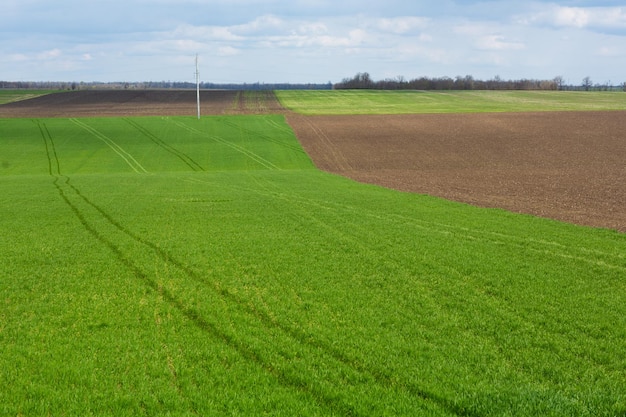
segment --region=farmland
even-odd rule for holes
[[[36,97],[53,93],[53,91],[47,90],[10,90],[0,89],[0,105],[17,101],[24,100],[28,100]]]
[[[232,95],[202,119],[165,113],[168,106],[176,112],[194,101],[183,98],[163,106],[161,116],[123,117],[115,112],[133,100],[107,101],[105,117],[87,117],[87,103],[54,118],[39,116],[0,119],[0,201],[2,213],[0,292],[0,414],[7,415],[442,415],[619,415],[626,412],[624,277],[626,273],[626,239],[625,234],[464,204],[365,184],[318,170],[285,120],[295,120],[322,134],[332,152],[324,157],[354,165],[323,119],[277,114],[261,98]],[[320,148],[303,131],[302,144]]]
[[[626,110],[626,98],[622,92],[607,93],[603,92],[506,91],[381,91],[359,90],[342,90],[338,91],[279,91],[278,96],[284,107],[299,113],[309,115],[347,115],[453,113],[512,112],[563,111]]]
[[[63,117],[70,115],[77,117],[91,117],[185,115],[196,114],[196,92],[189,90],[85,90],[70,93],[60,92],[42,95],[26,101],[20,100],[0,107],[0,117]],[[201,91],[202,114],[245,114],[278,113],[283,110],[272,91]]]
[[[288,115],[288,120],[303,145],[320,169],[349,177],[362,182],[377,184],[403,191],[421,193],[486,207],[493,207],[597,227],[606,227],[626,232],[626,137],[626,112],[590,112],[477,113],[469,114],[364,115],[350,116],[310,116]]]

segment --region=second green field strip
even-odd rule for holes
[[[277,92],[277,97],[285,108],[304,114],[315,115],[389,114],[511,112],[613,110],[626,110],[625,94],[621,92],[581,92],[559,91],[419,91],[343,90],[299,91],[286,90]]]
[[[20,146],[6,150],[5,163],[12,167],[10,172],[39,173],[47,171],[43,161],[33,166],[32,161],[42,158],[42,136],[46,136],[54,148],[57,158],[63,159],[61,174],[131,172],[142,174],[172,171],[205,171],[269,169],[273,170],[313,168],[311,161],[299,145],[292,131],[285,125],[283,116],[248,116],[206,117],[199,121],[192,118],[169,118],[165,117],[125,118],[41,119],[37,120],[19,119],[3,122],[8,140],[19,141]]]

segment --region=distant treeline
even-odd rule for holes
[[[565,84],[563,77],[558,76],[550,80],[521,79],[517,80],[505,80],[497,76],[489,80],[479,80],[470,75],[454,77],[423,77],[407,80],[401,76],[391,79],[374,81],[367,72],[357,73],[353,78],[344,78],[341,82],[334,84],[330,82],[322,84],[316,83],[216,83],[204,82],[200,83],[200,89],[241,90],[310,90],[355,89],[401,90],[558,90],[581,91],[626,91],[626,82],[614,86],[610,81],[602,84],[592,82],[590,77],[585,77],[579,85]],[[0,89],[34,89],[59,90],[114,89],[195,89],[197,84],[190,82],[157,81],[135,82],[62,82],[38,81],[34,82],[16,81],[0,81]]]
[[[551,80],[522,79],[518,80],[504,80],[497,76],[489,80],[482,80],[476,79],[470,75],[464,76],[458,76],[454,78],[446,77],[433,78],[429,77],[423,77],[407,80],[401,76],[396,78],[374,81],[367,72],[357,74],[351,78],[344,78],[341,82],[334,85],[334,89],[369,89],[392,90],[565,90],[588,91],[626,91],[626,82],[616,86],[609,82],[602,84],[594,84],[589,77],[585,77],[580,85],[569,85],[564,82],[563,77],[556,77]]]
[[[76,90],[99,89],[196,89],[196,84],[189,82],[156,81],[138,82],[49,82],[0,81],[0,89],[33,89],[56,90]],[[329,82],[324,84],[310,83],[300,83],[296,84],[288,83],[273,83],[269,84],[263,83],[209,83],[203,82],[199,84],[201,89],[242,90],[330,90],[334,86]]]

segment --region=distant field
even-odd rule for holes
[[[325,90],[323,91],[277,91],[277,95],[283,106],[293,111],[307,115],[398,114],[423,113],[464,113],[487,112],[508,112],[590,110],[626,110],[626,92],[568,92],[520,91],[447,91],[443,92],[423,91]]]
[[[488,416],[610,416],[626,414],[624,277],[626,273],[626,235],[468,205],[366,185],[316,170],[281,115],[245,116],[100,118],[0,119],[0,350],[0,415],[97,415],[101,416],[184,415],[365,416],[373,415]]]
[[[36,97],[54,92],[57,92],[57,90],[51,91],[53,90],[10,90],[0,89],[0,105],[16,101],[24,100],[29,99]]]
[[[196,91],[189,89],[174,89],[162,90],[142,89],[130,90],[84,90],[69,92],[62,92],[0,105],[0,117],[104,117],[127,116],[180,116],[197,114],[197,102]],[[261,114],[282,113],[283,109],[272,91],[203,90],[200,94],[201,108],[201,115],[232,114]]]

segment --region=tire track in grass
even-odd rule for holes
[[[384,215],[361,206],[352,206],[345,203],[315,200],[307,197],[300,197],[293,193],[286,194],[280,190],[271,190],[259,183],[259,187],[255,188],[229,185],[230,188],[275,198],[296,200],[311,206],[316,210],[339,210],[349,213],[358,213],[363,216],[370,217],[382,222],[408,226],[442,235],[470,241],[480,241],[496,245],[513,245],[521,249],[582,262],[607,269],[626,271],[626,253],[618,252],[610,252],[584,246],[581,242],[571,245],[530,236],[519,236],[502,232],[472,228],[451,223],[445,223],[394,213],[384,213]],[[209,183],[209,182],[193,178],[187,178],[184,180],[201,183]],[[596,257],[606,258],[601,261]]]
[[[286,371],[262,358],[262,354],[231,335],[221,330],[214,324],[204,319],[198,311],[192,308],[186,307],[184,303],[167,290],[161,287],[137,266],[132,259],[126,256],[112,240],[106,238],[90,225],[75,204],[71,203],[59,186],[55,184],[61,193],[63,198],[87,230],[98,240],[112,251],[120,261],[132,271],[135,276],[145,282],[149,288],[155,291],[161,291],[165,300],[177,309],[198,327],[210,334],[238,352],[245,358],[255,363],[278,380],[282,385],[294,388],[308,395],[312,395],[321,405],[329,410],[338,411],[346,415],[358,416],[359,414],[352,406],[336,398],[334,394],[325,390],[313,387],[309,381],[292,372]],[[269,330],[274,329],[291,339],[314,350],[320,350],[321,346],[309,342],[310,335],[300,334],[274,320],[267,314],[253,307],[244,299],[201,276],[171,254],[149,241],[135,234],[116,221],[106,212],[86,198],[76,186],[70,184],[68,177],[66,184],[87,204],[97,211],[105,220],[128,238],[143,245],[153,252],[158,258],[176,268],[194,282],[204,285],[225,301],[237,307],[239,311],[251,318],[259,321],[261,325]],[[347,361],[339,361],[347,365],[355,366]],[[319,356],[319,353],[312,352],[313,355]],[[328,355],[336,359],[336,355]]]
[[[276,139],[269,135],[262,134],[257,131],[252,129],[246,128],[234,122],[227,118],[221,122],[224,124],[240,130],[256,137],[262,138],[270,142],[274,143],[278,145],[299,153],[305,153],[302,147],[297,144],[287,143],[283,141]],[[291,129],[272,120],[268,117],[264,117],[264,122],[273,128],[280,131],[284,133],[289,133],[293,134],[293,131]]]
[[[161,286],[145,272],[141,268],[134,260],[120,249],[119,240],[108,238],[88,220],[85,208],[80,205],[86,204],[96,211],[99,216],[128,238],[147,247],[162,260],[178,269],[194,281],[207,286],[223,299],[237,306],[240,311],[252,318],[259,320],[267,328],[273,328],[279,331],[284,330],[275,324],[269,317],[250,306],[242,299],[202,277],[160,247],[128,230],[102,209],[85,197],[79,189],[70,182],[70,178],[61,174],[59,159],[51,136],[45,124],[37,123],[44,142],[50,175],[54,178],[53,184],[64,202],[70,209],[86,231],[105,247],[111,251],[117,260],[130,270],[133,274],[149,288],[159,294],[196,326],[236,351],[247,360],[256,364],[275,378],[281,384],[313,398],[321,407],[333,412],[340,412],[341,414],[358,416],[359,414],[353,407],[337,398],[334,394],[323,389],[311,386],[311,382],[290,371],[276,366],[264,358],[262,354],[234,336],[219,329],[217,325],[205,319],[197,310],[187,306],[171,292]],[[287,332],[284,332],[287,337],[293,336]],[[76,202],[72,195],[79,199]]]
[[[351,206],[344,203],[327,201],[323,203],[306,197],[299,197],[292,193],[287,194],[279,190],[273,191],[266,188],[268,195],[285,199],[294,199],[313,206],[315,209],[340,210],[350,213],[357,212],[361,215],[376,219],[382,222],[390,222],[404,226],[409,226],[443,235],[471,241],[481,241],[496,245],[514,245],[521,249],[582,262],[607,269],[620,270],[626,272],[626,254],[619,252],[609,252],[587,247],[578,242],[574,245],[567,245],[554,241],[527,236],[519,236],[503,232],[469,228],[452,223],[445,223],[411,217],[395,213],[387,213],[383,215],[367,208]],[[238,187],[248,192],[263,193],[259,188]],[[606,260],[600,260],[596,258],[601,256]]]
[[[206,134],[206,133],[180,122],[168,118],[167,120],[184,129],[192,133],[209,138],[214,141],[229,147],[242,154],[265,168],[272,170],[280,170],[282,169],[270,161],[251,151],[241,146],[237,145],[218,136]]]
[[[62,176],[54,142],[46,126],[39,124],[40,131],[44,140],[50,173],[55,178],[53,183],[62,199],[70,208],[84,228],[98,241],[110,250],[120,262],[151,289],[162,294],[163,298],[197,326],[240,353],[246,359],[255,363],[272,375],[283,385],[288,386],[313,397],[325,408],[348,415],[360,415],[353,407],[322,388],[313,387],[310,382],[286,370],[282,370],[263,359],[262,355],[234,337],[222,331],[214,324],[204,319],[198,311],[187,306],[173,294],[160,286],[152,279],[129,257],[116,244],[117,240],[108,239],[91,224],[80,205],[70,198],[70,194],[74,195],[91,207],[104,219],[127,237],[149,248],[162,260],[177,268],[194,281],[207,286],[224,299],[235,305],[247,315],[258,320],[267,328],[273,328],[301,344],[313,349],[313,354],[327,356],[361,374],[368,375],[383,386],[394,387],[393,376],[381,371],[373,371],[356,360],[346,357],[342,352],[331,346],[311,339],[309,335],[300,332],[273,319],[266,313],[252,307],[243,299],[225,289],[219,287],[199,275],[163,249],[128,230],[111,216],[84,196],[81,191],[70,182],[70,178],[65,176],[64,183],[59,181]],[[457,415],[471,415],[443,398],[415,387],[405,387],[410,394]]]
[[[337,207],[321,204],[316,200],[303,197],[293,198],[293,194],[288,194],[271,190],[267,185],[257,180],[258,187],[245,189],[246,191],[268,196],[271,201],[283,200],[295,209],[287,211],[300,219],[307,218],[330,235],[334,235],[337,239],[359,248],[359,251],[366,254],[365,258],[375,259],[379,254],[367,244],[359,230],[365,230],[360,223],[345,221],[345,216],[335,225],[317,217],[315,213],[332,211],[337,213]],[[540,334],[540,340],[566,340],[572,336],[542,325],[537,329],[528,326],[526,317],[507,301],[493,296],[463,280],[464,273],[453,265],[445,264],[436,264],[438,269],[458,279],[458,285],[464,288],[467,293],[481,298],[489,305],[494,319],[509,323],[514,323],[520,328]],[[405,382],[406,389],[416,396],[427,397],[458,415],[472,415],[468,410],[445,399],[429,393],[413,383]],[[380,382],[392,379],[386,370],[361,364],[358,359],[348,357],[337,351],[336,356],[341,362],[357,364],[363,372],[367,372]],[[626,271],[626,267],[616,264],[609,264],[588,258],[569,256],[565,253],[545,252],[553,256],[561,256],[568,259],[574,259],[610,269],[621,269]],[[388,216],[376,215],[371,211],[348,207],[347,212],[362,214],[367,211],[369,216],[382,223],[388,222]],[[397,259],[386,258],[396,269],[411,275],[411,271]],[[508,242],[488,239],[489,243],[516,247],[524,244],[518,242]],[[501,339],[492,335],[482,337],[491,341],[494,347],[501,346]],[[507,357],[502,359],[510,370],[516,370],[518,365]],[[607,370],[604,362],[593,358],[588,359],[596,365]],[[576,328],[571,330],[577,332],[583,337],[589,336],[586,331]],[[445,235],[463,239],[465,236],[443,231]],[[321,341],[316,341],[326,349],[332,350],[333,346]],[[407,223],[391,221],[402,227],[406,227]],[[337,203],[341,212],[347,208]],[[548,242],[566,248],[566,247],[555,242]],[[523,239],[516,236],[510,236],[516,239]],[[428,228],[420,225],[421,230]],[[483,240],[470,238],[467,240]],[[403,220],[410,219],[403,216]],[[467,334],[472,337],[473,332]],[[460,228],[464,231],[470,229]],[[591,337],[600,340],[595,336]]]
[[[382,386],[400,391],[405,391],[414,397],[433,404],[451,414],[461,416],[474,416],[472,412],[459,405],[445,398],[427,390],[413,383],[406,381],[400,386],[394,375],[390,373],[384,368],[374,367],[364,364],[361,359],[349,357],[331,343],[312,338],[307,334],[295,328],[282,324],[269,316],[268,314],[258,310],[250,310],[253,314],[262,316],[264,322],[269,322],[302,343],[323,351],[339,362],[360,374],[368,376]],[[331,234],[337,235],[340,239],[347,240],[351,243],[359,246],[372,255],[374,251],[366,247],[358,237],[349,237],[344,233],[318,219],[313,215],[311,210],[300,210],[300,217],[305,218],[310,218]],[[243,191],[251,192],[272,197],[278,197],[277,193],[270,192],[266,194],[257,189],[229,185],[229,188],[237,188]],[[209,184],[209,182],[187,177],[186,181]],[[287,200],[282,194],[280,198]],[[242,304],[245,300],[238,300]],[[231,296],[237,298],[237,296],[231,294]]]
[[[65,203],[68,205],[85,229],[98,241],[112,252],[118,261],[128,268],[133,274],[149,288],[158,293],[197,327],[206,332],[213,338],[223,343],[237,352],[245,359],[255,364],[272,376],[282,385],[296,390],[312,398],[323,408],[334,412],[338,411],[343,414],[358,416],[359,414],[352,406],[335,398],[333,394],[325,390],[311,386],[310,381],[290,370],[281,368],[273,361],[265,358],[261,351],[252,347],[243,340],[220,329],[218,325],[204,318],[198,310],[188,306],[171,292],[161,286],[137,265],[132,257],[125,254],[116,243],[119,239],[108,239],[90,223],[77,204],[72,201],[56,178],[54,184]],[[233,305],[250,318],[259,320],[261,325],[269,329],[282,330],[277,326],[272,326],[268,317],[246,304],[245,300],[239,298],[227,290],[219,287],[199,275],[190,268],[167,252],[154,244],[136,235],[128,230],[100,208],[85,197],[66,177],[65,185],[69,187],[75,194],[94,209],[111,225],[128,238],[143,245],[150,250],[163,261],[175,267],[193,281],[206,286],[227,302]],[[288,358],[279,352],[274,352],[280,355],[288,362]]]
[[[110,147],[113,151],[117,154],[137,173],[149,173],[131,154],[126,151],[112,139],[87,124],[86,123],[75,118],[71,118],[68,120],[87,131]]]
[[[314,351],[314,355],[328,356],[359,374],[368,375],[380,384],[388,388],[395,386],[393,376],[382,370],[372,371],[357,360],[346,357],[342,352],[328,344],[313,340],[308,335],[274,320],[266,313],[250,306],[247,301],[203,278],[186,265],[158,246],[127,229],[106,212],[83,195],[81,191],[70,182],[70,178],[65,176],[64,184],[59,182],[61,174],[58,160],[52,139],[45,125],[41,129],[45,144],[50,166],[57,166],[57,172],[52,171],[54,178],[54,184],[63,200],[70,208],[86,230],[113,253],[118,260],[151,289],[162,294],[163,298],[197,326],[240,353],[244,358],[257,364],[274,377],[283,385],[288,386],[313,397],[324,407],[330,410],[339,411],[343,414],[356,416],[360,414],[350,405],[341,401],[333,394],[321,388],[312,387],[310,382],[286,370],[282,370],[263,359],[261,354],[234,337],[222,331],[214,324],[204,319],[198,311],[188,307],[167,290],[161,287],[135,264],[112,240],[108,239],[91,224],[76,203],[72,202],[64,186],[68,188],[86,204],[90,206],[104,219],[127,237],[147,247],[161,259],[180,270],[189,278],[196,282],[207,286],[223,299],[235,305],[245,314],[260,321],[268,329],[272,328],[302,345],[307,346]],[[431,403],[453,414],[470,416],[471,414],[435,394],[413,386],[404,387],[411,395]]]
[[[557,242],[525,236],[517,236],[500,232],[477,229],[450,224],[425,220],[394,213],[387,213],[383,216],[367,209],[344,206],[335,202],[334,208],[342,208],[347,211],[358,211],[365,216],[371,217],[383,222],[390,222],[423,230],[470,241],[480,241],[495,245],[510,245],[515,246],[522,250],[526,250],[570,260],[575,260],[608,269],[620,270],[626,272],[626,254],[606,252],[591,248],[587,248],[579,244],[572,246],[568,246]],[[325,208],[333,208],[309,201],[310,204]],[[598,255],[609,260],[597,260]],[[597,257],[591,257],[587,255],[594,255]]]
[[[173,306],[198,327],[206,331],[214,338],[221,341],[238,352],[246,359],[255,363],[277,379],[283,385],[288,386],[313,397],[324,407],[330,410],[339,411],[343,414],[356,416],[360,414],[350,405],[336,398],[335,393],[311,386],[311,382],[296,375],[294,371],[282,370],[263,358],[261,353],[249,347],[244,342],[221,330],[214,324],[204,319],[198,311],[187,306],[171,292],[159,286],[157,282],[149,277],[130,257],[126,256],[116,243],[118,240],[108,239],[91,224],[76,203],[71,201],[64,187],[69,187],[75,195],[92,208],[111,225],[128,238],[143,245],[163,261],[173,266],[195,282],[206,286],[224,300],[237,307],[241,312],[258,321],[266,328],[278,330],[285,337],[313,350],[312,354],[323,362],[323,356],[327,356],[349,368],[358,374],[371,376],[382,387],[390,387],[395,385],[393,376],[382,369],[373,370],[365,366],[357,359],[351,359],[329,344],[311,339],[309,335],[274,320],[268,314],[253,307],[244,299],[204,278],[166,251],[149,241],[131,232],[101,208],[86,198],[78,188],[71,183],[69,177],[65,177],[65,184],[60,183],[58,175],[53,182],[62,198],[82,224],[84,228],[113,253],[118,260],[132,271],[134,275],[146,284],[151,289],[160,293],[169,304]],[[413,396],[459,416],[472,416],[472,414],[443,398],[413,385],[408,385],[404,388]]]
[[[162,148],[166,151],[172,154],[181,160],[185,164],[194,171],[205,171],[203,167],[196,162],[195,160],[185,153],[170,145],[166,142],[161,139],[144,127],[135,121],[128,118],[122,119],[125,121],[138,131],[149,139],[154,143]]]
[[[37,120],[32,120],[37,126],[43,139],[45,147],[47,157],[48,165],[48,169],[49,175],[53,176],[57,176],[61,175],[60,165],[57,152],[51,135],[48,129],[46,124]]]
[[[362,207],[353,207],[340,203],[321,203],[317,200],[304,197],[299,197],[270,189],[271,185],[264,184],[257,180],[258,188],[228,186],[267,197],[271,201],[281,200],[291,204],[294,208],[290,213],[300,212],[296,218],[308,218],[330,235],[333,235],[349,244],[356,246],[370,258],[376,257],[378,253],[365,244],[364,238],[355,231],[362,229],[359,223],[341,221],[341,227],[327,222],[317,217],[314,213],[343,211],[349,214],[358,213],[360,217],[370,217],[381,223],[387,223],[404,228],[409,227],[415,227],[419,229],[440,234],[446,237],[473,242],[478,241],[487,243],[497,246],[505,246],[517,248],[521,251],[528,250],[542,254],[585,263],[608,270],[620,270],[626,272],[626,268],[623,264],[624,260],[624,254],[595,251],[595,256],[604,256],[609,260],[602,260],[582,255],[594,249],[583,248],[578,244],[570,247],[559,243],[535,239],[530,240],[539,247],[530,247],[526,238],[522,236],[507,235],[503,233],[486,231],[436,222],[421,220],[392,213],[380,214]],[[505,303],[498,302],[499,307],[506,315],[520,319],[521,317],[517,311]],[[436,266],[453,276],[464,277],[463,273],[453,266],[440,264]],[[395,259],[391,262],[399,269],[411,273]],[[464,283],[470,292],[485,294],[479,290]],[[556,338],[563,336],[556,333],[552,335]],[[577,256],[571,252],[581,251]],[[543,330],[552,334],[550,329]],[[492,234],[502,238],[494,238]]]
[[[212,337],[239,353],[242,357],[258,366],[273,377],[282,385],[291,388],[312,399],[331,414],[337,412],[346,415],[358,416],[359,414],[351,405],[340,400],[331,392],[311,385],[310,381],[287,369],[283,369],[263,357],[263,354],[236,337],[222,330],[216,324],[206,320],[198,310],[188,306],[171,292],[161,286],[145,272],[141,268],[132,257],[124,253],[119,239],[108,238],[99,229],[95,222],[89,220],[86,211],[95,210],[95,215],[105,220],[116,230],[122,234],[117,237],[129,239],[143,245],[165,262],[177,268],[194,281],[207,286],[224,300],[236,306],[251,318],[259,320],[267,328],[281,329],[277,326],[272,326],[269,317],[262,314],[228,291],[217,286],[199,275],[170,254],[153,243],[131,232],[102,209],[85,197],[79,189],[70,182],[70,178],[61,174],[60,165],[54,142],[45,124],[37,122],[44,144],[50,175],[54,178],[53,183],[63,201],[70,209],[85,230],[97,241],[109,250],[119,262],[131,271],[133,275],[172,306],[197,327],[206,332]],[[287,364],[288,358],[283,357]]]

